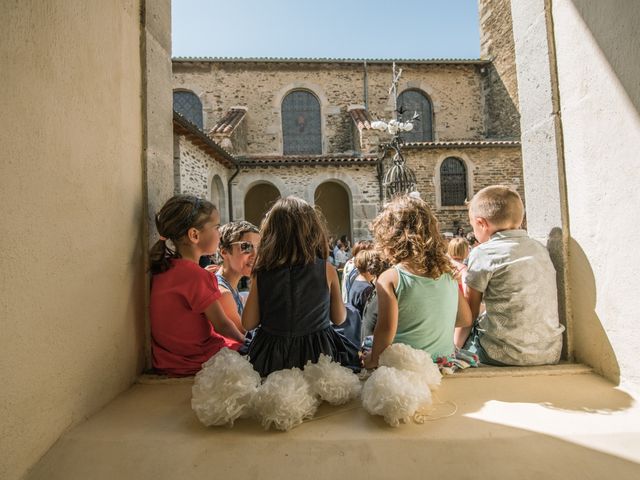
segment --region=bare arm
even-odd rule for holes
[[[458,307],[455,326],[458,327],[468,327],[472,326],[473,319],[470,307],[463,295],[461,291],[458,288]]]
[[[217,333],[225,337],[239,342],[243,342],[245,338],[244,334],[238,330],[236,326],[226,315],[219,301],[215,301],[204,312],[207,318],[211,323]]]
[[[346,309],[342,300],[342,297],[339,279],[335,267],[328,262],[326,262],[326,274],[330,295],[330,317],[333,324],[338,325],[344,323],[346,316]]]
[[[382,352],[392,343],[396,333],[398,324],[398,303],[395,294],[395,290],[398,279],[398,275],[396,269],[389,269],[380,276],[376,284],[376,289],[378,300],[378,317],[374,332],[373,346],[370,354],[365,358],[364,365],[365,368],[374,368],[378,366],[379,357]]]
[[[482,304],[483,293],[476,290],[471,287],[468,287],[467,292],[467,299],[471,312],[472,322],[478,317],[480,310],[481,302]]]
[[[254,275],[251,280],[251,286],[247,300],[242,315],[242,325],[247,331],[256,328],[259,324],[259,319],[260,315],[258,297],[258,286],[257,277]]]
[[[219,301],[223,309],[226,316],[231,320],[241,333],[245,333],[245,330],[242,325],[241,321],[241,317],[238,311],[237,305],[232,293],[225,288],[220,288],[222,295]]]

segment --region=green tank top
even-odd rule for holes
[[[393,267],[398,271],[398,284],[395,292],[398,303],[398,327],[393,343],[403,343],[428,352],[434,361],[438,357],[452,355],[455,349],[453,339],[458,306],[458,287],[457,283],[450,274],[443,274],[437,280],[412,274],[397,265]]]

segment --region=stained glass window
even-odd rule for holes
[[[321,125],[320,105],[318,100],[312,93],[301,90],[297,90],[290,93],[283,99],[282,106],[283,150],[284,155],[315,154],[322,154]]]
[[[173,109],[184,117],[190,122],[197,126],[202,130],[203,128],[203,121],[202,104],[198,96],[193,93],[188,91],[173,91]]]
[[[430,100],[421,92],[417,90],[408,90],[399,94],[397,104],[398,110],[404,112],[397,117],[400,121],[404,122],[412,119],[415,112],[419,115],[419,120],[415,121],[413,131],[402,133],[401,137],[407,142],[433,141],[432,122],[432,106]]]
[[[464,205],[467,198],[467,172],[464,162],[460,159],[453,157],[449,157],[444,160],[441,165],[440,170],[441,200],[442,206],[453,206]]]

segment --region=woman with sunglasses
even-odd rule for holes
[[[223,260],[223,264],[216,272],[219,288],[222,295],[219,301],[225,313],[243,334],[245,332],[240,319],[245,305],[237,288],[242,277],[250,276],[254,262],[260,237],[258,228],[247,221],[229,222],[220,229],[220,237],[219,252]]]

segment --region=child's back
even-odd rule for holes
[[[439,357],[444,357],[452,355],[455,349],[453,341],[453,337],[458,305],[458,290],[457,283],[451,274],[445,272],[437,279],[415,275],[397,265],[393,268],[398,272],[398,282],[395,290],[398,304],[398,324],[393,343],[404,343],[417,349],[421,349],[430,353],[434,361]]]
[[[492,359],[508,365],[532,365],[557,363],[561,354],[563,326],[559,325],[556,284],[556,273],[546,248],[538,242],[528,237],[525,230],[504,230],[493,234],[489,241],[478,246],[470,253],[466,282],[468,286],[483,294],[486,310],[478,319],[479,340],[483,348]]]

